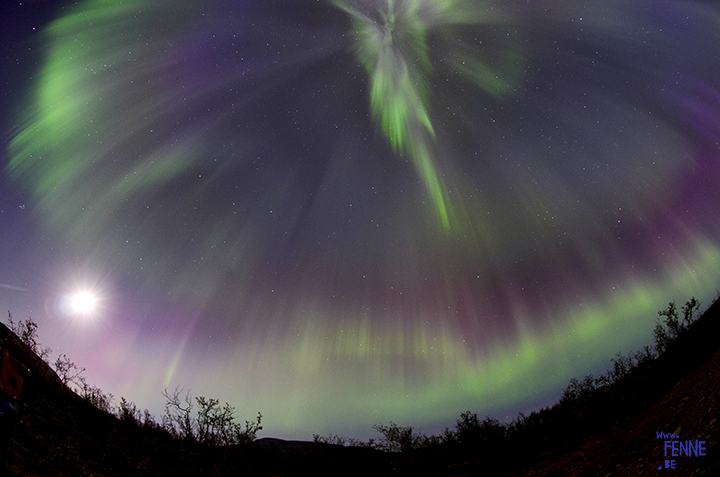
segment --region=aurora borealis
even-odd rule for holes
[[[19,85],[5,94],[3,173],[0,302],[18,318],[31,316],[39,323],[41,341],[86,368],[89,381],[160,415],[163,389],[178,386],[232,403],[243,420],[263,412],[264,435],[309,439],[313,433],[367,436],[373,424],[390,421],[430,429],[452,424],[463,410],[503,416],[554,400],[571,377],[603,371],[613,356],[649,343],[657,309],[695,295],[708,305],[720,287],[720,5],[710,1],[614,1],[338,0],[256,1],[88,0],[63,6],[27,40],[38,62],[3,58]],[[70,319],[57,305],[61,295],[82,288],[97,293],[99,309],[91,322]]]

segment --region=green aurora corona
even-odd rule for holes
[[[367,434],[374,423],[391,421],[425,427],[449,425],[465,409],[496,415],[556,396],[571,377],[603,370],[612,356],[649,342],[657,308],[695,295],[708,305],[720,281],[720,243],[718,229],[720,74],[705,58],[720,53],[718,9],[698,2],[672,1],[655,10],[653,2],[486,2],[470,0],[353,0],[278,2],[87,0],[69,8],[38,35],[44,58],[19,97],[6,174],[36,212],[47,234],[67,254],[58,259],[117,282],[114,316],[96,341],[70,339],[47,305],[57,341],[66,338],[93,363],[81,362],[104,389],[162,413],[161,389],[178,385],[234,403],[245,417],[262,411],[267,432],[279,437],[306,438],[313,433]]]

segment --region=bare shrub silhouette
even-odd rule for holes
[[[374,443],[374,447],[385,452],[407,452],[414,449],[420,448],[425,442],[426,438],[424,435],[415,433],[413,426],[400,426],[391,421],[388,425],[377,424],[372,427],[383,436]]]
[[[244,425],[235,421],[235,408],[227,403],[221,406],[218,399],[201,396],[193,399],[189,392],[178,387],[172,392],[163,390],[163,395],[166,399],[165,412],[163,419],[163,426],[173,435],[181,440],[216,446],[244,444],[254,441],[261,427],[262,416],[259,412],[254,421],[245,421]]]
[[[670,302],[666,309],[658,311],[658,315],[662,318],[657,320],[653,333],[655,340],[655,349],[658,354],[665,352],[669,344],[678,339],[688,328],[697,317],[701,304],[694,296],[682,306],[681,310],[683,314],[681,322],[675,302]]]
[[[317,434],[313,434],[313,443],[335,445],[346,447],[373,447],[375,442],[374,438],[367,441],[363,441],[360,439],[330,434],[326,437]]]
[[[16,323],[13,318],[11,313],[8,309],[8,328],[41,359],[47,362],[51,352],[50,348],[42,347],[38,340],[37,332],[38,326],[36,322],[30,317],[25,320],[22,320]]]
[[[201,397],[195,398],[198,406],[197,419],[197,438],[200,443],[212,445],[226,445],[243,444],[255,440],[257,432],[262,429],[260,425],[262,416],[259,412],[255,421],[245,421],[245,427],[234,421],[235,408],[226,402],[222,407],[218,399]]]
[[[55,370],[64,385],[68,385],[73,384],[81,388],[85,381],[82,375],[86,370],[85,368],[80,368],[64,354],[58,356],[53,366],[54,366]]]
[[[166,398],[165,409],[165,414],[163,417],[163,426],[172,434],[179,439],[189,441],[195,441],[196,437],[195,433],[196,421],[193,415],[194,404],[189,392],[185,392],[185,397],[181,396],[184,390],[182,388],[176,387],[172,393],[165,389],[162,394]]]
[[[496,419],[487,416],[481,420],[477,414],[467,411],[462,413],[456,424],[456,433],[458,442],[462,445],[467,446],[480,446],[495,442],[504,438],[506,433],[506,426]]]
[[[123,397],[121,397],[120,403],[118,406],[116,415],[121,421],[136,425],[141,427],[142,421],[141,414],[137,407],[134,403],[127,400]]]
[[[102,389],[97,386],[87,384],[83,379],[80,395],[82,397],[97,408],[108,413],[113,413],[113,404],[114,396],[110,393],[105,393]]]

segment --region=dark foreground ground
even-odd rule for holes
[[[658,402],[636,416],[616,424],[608,431],[588,438],[572,451],[559,455],[550,455],[538,463],[522,471],[521,476],[549,476],[553,475],[576,476],[645,476],[649,475],[720,476],[720,447],[718,441],[720,430],[720,353],[719,350],[700,368],[679,382]],[[695,457],[664,455],[664,440],[657,437],[658,432],[679,434],[680,441],[693,440],[705,441],[706,455]],[[674,461],[675,469],[665,467],[665,460]]]
[[[720,304],[714,303],[710,314],[685,343],[657,365],[677,377],[660,388],[662,392],[630,415],[609,421],[604,428],[534,457],[531,448],[505,449],[502,460],[466,451],[461,455],[441,449],[400,454],[387,454],[371,448],[345,447],[307,442],[291,442],[265,438],[245,446],[211,448],[179,443],[161,431],[142,429],[97,409],[61,384],[56,374],[1,324],[0,337],[16,359],[29,368],[21,409],[21,422],[12,425],[5,422],[0,429],[0,476],[56,477],[131,476],[431,476],[455,477],[483,475],[566,476],[720,475],[720,448],[717,441],[720,434],[720,358]],[[704,441],[705,456],[665,456],[664,439],[658,437],[659,432],[679,434],[681,441]]]

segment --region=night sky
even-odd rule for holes
[[[162,415],[162,389],[180,387],[236,405],[241,420],[263,413],[264,436],[310,439],[313,433],[368,437],[374,424],[394,422],[431,431],[451,425],[465,409],[503,419],[553,402],[571,377],[604,372],[613,356],[650,343],[658,308],[696,296],[707,306],[720,290],[720,3],[712,1],[249,0],[95,0],[74,2],[3,2],[2,25],[0,248],[0,310],[11,310],[16,320],[32,317],[39,325],[40,342],[85,367],[89,382]],[[94,294],[98,304],[92,312],[75,313],[67,297],[82,290]]]

